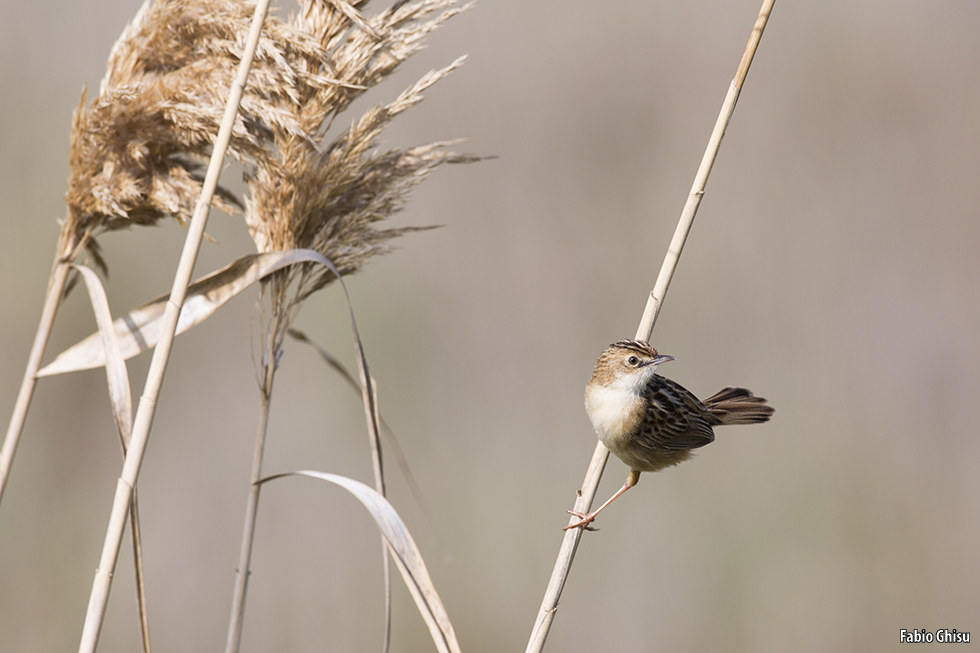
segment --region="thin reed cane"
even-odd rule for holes
[[[226,653],[236,653],[240,648],[251,556],[254,539],[261,485],[258,481],[262,478],[262,464],[267,433],[273,386],[278,357],[274,328],[271,328],[263,352],[263,378],[261,384],[261,411],[253,456],[253,461],[243,534],[235,580],[233,604],[226,641]]]
[[[670,282],[692,225],[726,129],[730,121],[741,89],[764,30],[775,0],[764,0],[763,4],[737,71],[726,96],[674,234],[653,291],[649,295],[635,338],[649,341]],[[526,653],[538,653],[542,651],[557,609],[560,596],[583,532],[580,527],[566,531],[555,566],[526,649]],[[598,442],[573,510],[582,513],[588,512],[594,499],[609,452],[602,443]],[[573,516],[569,523],[580,521],[579,517]]]
[[[39,324],[14,409],[3,444],[0,448],[0,503],[1,501],[37,381],[37,373],[43,358],[64,289],[71,262],[68,255],[64,253],[59,240],[59,251],[52,268]]]
[[[175,335],[177,323],[206,226],[208,214],[245,86],[269,4],[269,0],[259,0],[256,4],[253,19],[235,81],[231,89],[198,201],[191,221],[164,316],[161,336],[155,349],[134,420],[132,439],[116,489],[101,557],[93,584],[79,647],[80,653],[94,653],[103,621],[113,574],[135,485],[139,474],[161,386]]]

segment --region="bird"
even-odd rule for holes
[[[600,353],[585,392],[585,408],[598,437],[604,445],[631,469],[623,487],[591,514],[567,510],[579,519],[562,530],[580,527],[586,530],[598,530],[590,525],[598,513],[638,482],[641,473],[658,471],[690,459],[692,450],[707,445],[714,440],[713,426],[736,424],[766,423],[775,411],[764,399],[743,388],[727,387],[702,401],[680,384],[656,373],[660,364],[675,360],[673,356],[661,354],[646,342],[639,340],[619,340]]]

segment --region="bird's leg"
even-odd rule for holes
[[[596,510],[590,513],[583,513],[571,510],[567,510],[568,513],[580,518],[580,521],[568,525],[562,529],[567,530],[581,526],[584,530],[594,531],[599,530],[588,525],[595,519],[597,515],[617,498],[629,489],[637,484],[641,472],[637,470],[631,470],[627,479],[622,488]]]

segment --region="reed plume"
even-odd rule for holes
[[[335,117],[422,47],[426,35],[464,8],[452,0],[400,0],[376,13],[362,14],[364,3],[339,0],[301,0],[299,9],[287,19],[264,15],[268,4],[231,0],[146,0],[112,49],[98,95],[89,103],[85,89],[72,118],[67,204],[42,318],[0,456],[0,498],[5,486],[54,319],[72,264],[85,251],[105,273],[106,267],[96,241],[101,233],[173,218],[183,225],[191,221],[195,252],[207,217],[195,208],[201,195],[206,207],[218,167],[212,163],[205,183],[204,166],[211,154],[224,152],[223,137],[214,146],[226,107],[249,73],[226,150],[243,168],[249,196],[241,199],[219,186],[213,204],[229,213],[244,210],[246,224],[260,253],[310,248],[333,262],[330,270],[309,261],[281,269],[263,283],[263,297],[272,298],[272,317],[264,326],[261,385],[263,406],[240,571],[246,577],[258,491],[257,482],[276,361],[287,328],[305,298],[338,276],[354,272],[372,256],[391,250],[390,240],[418,227],[376,228],[375,224],[401,210],[408,191],[441,164],[477,160],[451,151],[452,141],[381,151],[378,137],[394,117],[421,101],[423,91],[459,65],[462,60],[426,75],[391,102],[373,107],[338,136],[329,133]],[[83,632],[82,650],[95,649],[123,527],[117,518],[128,497],[118,492]],[[172,295],[182,299],[168,303],[160,359],[155,354],[147,384],[158,390],[193,262],[192,256],[182,256]],[[156,394],[136,414],[132,450],[122,474],[132,488],[144,452]],[[237,649],[244,598],[244,581],[239,577],[228,648]],[[247,39],[253,19],[262,28],[258,43]],[[363,381],[368,388],[370,376],[358,345]]]
[[[373,256],[391,251],[391,238],[427,227],[375,228],[375,224],[402,210],[407,192],[441,164],[475,161],[475,157],[451,152],[452,141],[401,149],[378,151],[379,136],[394,117],[421,101],[423,91],[463,63],[461,58],[442,70],[429,72],[390,103],[371,108],[340,135],[330,139],[325,136],[337,115],[362,93],[395,71],[399,64],[422,47],[423,37],[463,8],[449,0],[431,0],[414,3],[401,3],[373,15],[362,15],[355,6],[316,2],[306,2],[292,24],[317,36],[328,58],[306,60],[307,71],[336,80],[335,84],[308,89],[292,117],[305,133],[324,135],[310,140],[280,127],[273,128],[274,158],[260,161],[246,178],[249,194],[245,204],[245,219],[258,251],[265,252],[300,248],[315,250],[334,263],[341,275],[354,272]],[[276,273],[270,284],[279,319],[275,327],[277,348],[302,301],[336,277],[320,264],[304,263]],[[292,298],[288,299],[285,292],[295,282]]]
[[[71,257],[84,245],[101,262],[95,240],[99,232],[155,223],[170,215],[182,223],[189,219],[201,189],[203,165],[207,160],[239,62],[254,5],[226,0],[146,1],[113,47],[99,93],[86,108],[85,91],[73,115],[66,219],[63,226],[61,254]],[[306,61],[328,56],[315,38],[293,24],[269,17],[266,22],[227,152],[246,167],[268,161],[274,131],[309,141],[316,137],[300,126],[293,108],[314,89],[336,83],[306,69]],[[241,203],[223,188],[214,203],[229,213]]]

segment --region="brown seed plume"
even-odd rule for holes
[[[327,145],[322,142],[333,118],[360,94],[392,72],[400,62],[419,49],[426,34],[463,8],[448,0],[426,0],[397,4],[372,16],[362,16],[356,3],[308,0],[289,21],[270,16],[266,20],[228,152],[245,167],[250,197],[246,220],[260,250],[313,246],[332,259],[356,243],[347,260],[336,261],[342,271],[352,271],[371,254],[386,250],[385,241],[405,230],[370,230],[366,226],[398,210],[405,191],[443,162],[470,160],[450,153],[443,143],[380,154],[373,152],[378,134],[390,118],[419,100],[418,91],[370,113]],[[249,27],[253,5],[231,0],[160,0],[145,3],[113,47],[99,94],[87,105],[84,91],[73,118],[66,218],[62,232],[61,255],[73,259],[84,246],[101,262],[94,239],[103,231],[154,223],[171,215],[183,223],[192,213],[202,183],[202,166],[209,155]],[[220,189],[215,204],[229,212],[241,203],[230,192]],[[288,186],[297,191],[287,199],[282,189]],[[340,237],[336,248],[327,242]]]
[[[423,91],[461,65],[462,57],[444,69],[428,73],[389,103],[370,108],[346,130],[331,139],[326,135],[338,113],[346,109],[355,98],[396,70],[399,64],[422,47],[424,36],[464,9],[450,0],[428,0],[398,4],[371,15],[362,14],[353,3],[307,2],[293,22],[306,31],[317,35],[329,58],[308,62],[308,71],[334,79],[337,83],[312,89],[296,107],[295,119],[306,132],[323,135],[319,140],[303,139],[280,129],[274,129],[275,161],[261,161],[247,180],[249,192],[244,216],[259,252],[303,248],[317,250],[334,263],[342,275],[355,271],[371,257],[391,250],[390,240],[418,227],[379,229],[374,225],[402,209],[408,192],[440,164],[475,161],[475,157],[456,154],[450,149],[454,142],[440,142],[404,149],[380,150],[379,137],[392,119],[421,101]],[[288,311],[334,278],[333,273],[316,264],[303,264],[278,272],[272,284],[275,303]],[[284,293],[294,283],[292,298],[287,300]]]

